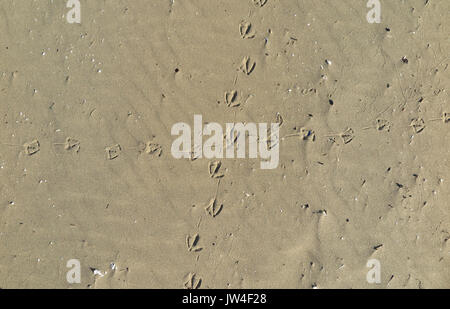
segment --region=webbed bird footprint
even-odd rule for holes
[[[184,284],[184,287],[187,289],[197,289],[200,287],[202,280],[201,278],[197,277],[196,273],[189,273],[187,277],[187,279]]]
[[[444,112],[442,115],[442,120],[446,123],[450,122],[450,113]]]
[[[258,6],[261,7],[262,7],[266,4],[268,0],[253,0],[253,3]]]
[[[252,61],[249,56],[248,58],[247,55],[243,60],[241,64],[240,68],[246,75],[250,75],[253,71],[256,65],[256,62]]]
[[[251,39],[255,37],[255,34],[252,28],[252,26],[250,22],[243,21],[239,26],[239,28],[240,34],[243,39]]]
[[[347,144],[351,142],[354,138],[354,130],[351,128],[347,128],[346,130],[341,133],[337,134],[327,135],[327,137],[339,136],[343,140],[344,144]],[[335,141],[334,137],[333,139],[332,138],[333,142]]]
[[[105,150],[107,155],[107,159],[109,160],[113,160],[117,158],[122,150],[121,146],[118,144],[115,145],[110,147],[106,147]]]
[[[211,200],[205,208],[205,210],[208,214],[214,218],[215,217],[220,213],[223,207],[223,205],[218,205],[216,198],[215,198]]]
[[[38,140],[34,140],[30,142],[28,142],[23,145],[25,154],[29,156],[31,156],[35,154],[40,151],[40,143]]]
[[[198,234],[196,234],[193,236],[187,235],[186,238],[186,245],[188,249],[189,252],[197,252],[202,250],[202,247],[198,247],[197,245],[200,238]]]
[[[80,149],[80,141],[71,137],[68,137],[65,142],[64,145],[64,149],[67,151],[73,150],[78,153]]]
[[[151,155],[155,155],[159,157],[161,157],[162,153],[162,146],[159,144],[152,142],[147,142],[144,151],[147,154]]]
[[[208,166],[208,170],[211,178],[221,178],[225,175],[223,173],[219,173],[220,168],[221,166],[221,162],[219,161],[211,161],[213,162],[209,162]]]
[[[350,143],[353,139],[354,137],[354,133],[353,129],[349,128],[348,127],[345,131],[340,134],[340,136],[345,144],[346,144]]]
[[[423,131],[425,128],[425,123],[423,119],[421,118],[415,118],[411,120],[410,126],[414,129],[415,133],[419,133]]]
[[[224,96],[225,102],[229,107],[236,107],[240,105],[240,104],[238,101],[238,92],[235,90],[230,91],[226,92]]]

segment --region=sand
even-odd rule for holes
[[[448,89],[450,84],[449,53],[449,0],[381,1],[381,23],[368,23],[366,1],[288,0],[267,0],[262,7],[252,0],[138,0],[92,1],[81,0],[81,23],[68,24],[66,1],[32,0],[23,1],[1,0],[0,11],[0,288],[450,288],[450,186],[450,123],[444,114],[450,112]],[[171,153],[171,127],[180,121],[193,125],[194,115],[202,115],[204,122],[280,123],[279,164],[276,169],[260,169],[260,159],[175,159]],[[70,259],[81,262],[81,282],[73,284],[66,280]],[[367,282],[369,259],[381,262],[380,283]],[[235,90],[237,99],[229,101]]]

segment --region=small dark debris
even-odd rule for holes
[[[327,215],[327,211],[325,210],[319,210],[317,211],[312,212],[315,214],[322,214]]]
[[[307,209],[309,208],[309,204],[303,204],[301,207],[301,208],[306,209]]]

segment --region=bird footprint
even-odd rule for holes
[[[115,145],[110,147],[105,148],[106,154],[107,154],[107,158],[108,160],[112,160],[116,159],[119,155],[122,149],[120,145],[118,144]]]
[[[348,127],[345,131],[340,134],[340,136],[345,144],[346,144],[350,143],[353,139],[354,137],[354,133],[353,129],[349,128]]]
[[[202,250],[202,248],[197,246],[198,242],[200,238],[198,234],[196,234],[193,236],[187,235],[186,238],[186,245],[188,249],[189,252],[197,252]]]
[[[240,104],[238,101],[238,92],[235,90],[231,90],[233,91],[226,92],[225,95],[225,101],[227,105],[227,106],[232,107],[236,107],[240,105]]]
[[[205,208],[205,210],[208,214],[214,218],[215,217],[220,213],[223,207],[222,203],[221,205],[218,205],[216,199],[216,198],[215,198],[211,200]]]
[[[261,7],[262,7],[266,4],[268,0],[253,0],[253,3],[258,6]]]
[[[24,146],[25,155],[26,154],[29,156],[31,156],[35,154],[40,151],[40,144],[38,140],[33,140],[33,141],[26,143],[22,146]]]
[[[246,75],[250,75],[253,71],[256,65],[256,63],[250,59],[251,58],[246,56],[243,60],[241,64],[240,68]]]
[[[414,129],[415,133],[419,133],[423,131],[425,128],[425,123],[423,119],[421,118],[415,118],[413,119],[412,120],[410,126]]]
[[[144,151],[145,153],[151,155],[156,155],[159,157],[161,157],[162,153],[162,146],[156,143],[152,142],[147,142]]]
[[[187,289],[197,289],[200,287],[202,280],[202,279],[197,277],[196,273],[189,273],[187,279],[187,281],[185,281],[184,286]]]
[[[76,139],[69,137],[68,137],[65,142],[64,147],[65,150],[68,151],[73,150],[78,153],[80,149],[80,141],[79,141]]]
[[[239,28],[240,34],[243,39],[251,39],[255,37],[255,34],[252,28],[252,26],[250,22],[243,21],[239,26]]]
[[[213,162],[209,162],[208,167],[209,173],[211,178],[221,178],[225,175],[223,173],[219,173],[220,168],[221,166],[221,162],[219,161],[211,161]]]

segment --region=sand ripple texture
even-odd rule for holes
[[[366,1],[153,0],[81,1],[82,24],[67,24],[65,1],[0,1],[0,288],[373,288],[449,288],[450,182],[449,63],[449,0],[383,1],[381,24],[368,24]],[[280,122],[280,165],[274,170],[261,170],[255,159],[174,159],[171,154],[171,127],[178,122],[192,123],[194,114],[202,114],[204,122]],[[66,280],[67,260],[78,259],[81,264],[81,284],[70,285]],[[376,259],[381,262],[381,284],[375,285],[366,282],[367,260]]]

